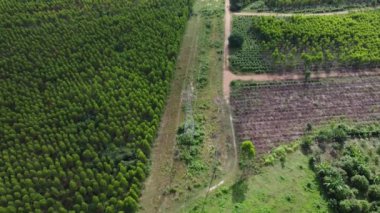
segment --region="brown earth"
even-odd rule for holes
[[[262,154],[281,144],[290,142],[303,135],[308,123],[315,125],[320,125],[332,119],[338,119],[343,118],[358,122],[377,121],[380,119],[380,75],[373,76],[326,78],[305,83],[303,80],[279,81],[275,83],[271,82],[270,83],[264,82],[253,85],[241,85],[233,89],[231,96],[231,104],[233,111],[236,136],[239,141],[245,140],[249,140],[253,141],[258,153]]]

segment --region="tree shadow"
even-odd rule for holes
[[[231,186],[232,192],[232,199],[233,203],[240,203],[244,201],[246,197],[246,193],[248,190],[248,185],[246,180],[245,179],[241,179],[236,182],[235,183],[235,184]]]

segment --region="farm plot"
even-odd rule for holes
[[[358,12],[342,15],[320,16],[305,16],[277,17],[271,16],[251,17],[247,16],[234,18],[232,33],[238,35],[244,40],[241,48],[237,48],[231,52],[230,62],[232,70],[238,72],[251,72],[255,73],[272,72],[316,71],[336,70],[345,71],[349,71],[361,69],[374,69],[380,67],[380,31],[377,29],[380,24],[380,10]]]
[[[241,35],[244,39],[244,42],[242,48],[238,50],[232,50],[231,55],[229,59],[231,67],[233,71],[242,72],[264,73],[269,72],[268,66],[262,57],[262,53],[259,46],[257,41],[254,39],[250,33],[250,29],[252,22],[251,18],[237,16],[233,18],[233,33]]]
[[[232,87],[231,100],[231,105],[233,109],[236,136],[239,141],[249,139],[253,141],[257,149],[258,153],[263,153],[282,143],[286,143],[290,142],[303,134],[308,123],[315,125],[319,125],[332,119],[345,118],[355,121],[362,122],[380,120],[380,76],[372,76],[372,77],[328,79],[312,81],[307,83],[300,81],[267,82],[259,83],[235,82]]]

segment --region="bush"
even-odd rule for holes
[[[369,202],[365,200],[360,200],[359,203],[360,201],[361,208],[361,212],[365,213],[368,212],[369,212],[371,206]]]
[[[230,5],[231,3],[230,8],[230,10],[233,11],[238,11],[242,9],[243,5],[244,4],[240,1],[242,0],[230,0]]]
[[[256,151],[254,146],[252,142],[250,141],[244,141],[243,143],[242,141],[241,148],[241,153],[243,158],[247,158],[250,159],[254,158]]]
[[[356,188],[361,192],[365,192],[367,191],[369,186],[369,182],[365,176],[360,175],[356,175],[351,178],[351,180],[352,186]]]
[[[312,146],[313,141],[311,137],[305,137],[302,141],[301,147],[304,152],[310,152],[311,144]]]
[[[339,204],[339,212],[344,213],[359,212],[357,213],[362,212],[361,209],[361,204],[358,200],[354,199],[348,199],[341,201]]]
[[[337,143],[343,144],[347,139],[348,138],[347,133],[343,128],[338,128],[340,127],[333,129],[333,137],[334,141],[339,142]]]
[[[370,201],[379,201],[380,199],[380,185],[371,185],[369,188],[368,193],[368,197]]]
[[[233,35],[232,33],[228,39],[229,43],[229,46],[230,48],[239,49],[242,47],[244,40],[244,38],[239,34],[233,33]]]

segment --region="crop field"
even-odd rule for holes
[[[308,123],[315,125],[319,125],[332,119],[345,118],[355,121],[363,122],[376,120],[380,120],[380,76],[348,78],[317,80],[306,83],[303,81],[289,81],[257,83],[249,83],[235,82],[232,87],[231,101],[234,117],[234,123],[237,139],[240,141],[248,139],[253,141],[259,154],[264,153],[272,148],[284,143],[290,142],[303,134]]]
[[[263,73],[268,72],[268,66],[263,59],[261,50],[260,52],[260,47],[257,41],[253,39],[252,35],[248,34],[252,22],[251,18],[236,16],[233,20],[233,33],[235,33],[244,36],[244,42],[242,48],[238,50],[232,51],[229,59],[231,67],[235,71],[242,72],[246,72]]]
[[[320,13],[334,11],[339,11],[347,9],[368,7],[380,5],[378,0],[343,0],[339,1],[319,0],[299,0],[295,1],[279,0],[231,0],[232,10],[241,10],[241,9],[260,12],[263,11],[288,12],[306,13],[311,12],[316,13]]]
[[[267,17],[235,17],[233,21],[233,33],[241,36],[244,40],[242,47],[231,52],[230,62],[232,70],[239,72],[248,72],[259,73],[266,72],[301,71],[308,70],[312,71],[323,70],[347,70],[368,69],[375,68],[380,66],[380,47],[378,26],[380,25],[380,10],[363,12],[357,12],[344,15],[318,16]]]

